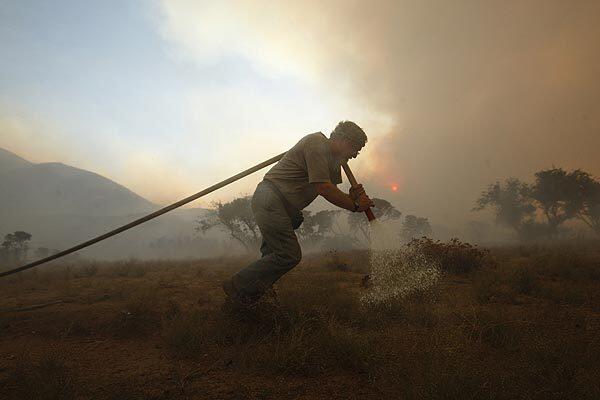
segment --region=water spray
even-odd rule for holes
[[[416,292],[425,292],[429,290],[439,281],[441,275],[438,263],[430,259],[416,249],[403,246],[389,226],[377,220],[371,208],[364,211],[368,219],[371,233],[370,254],[370,270],[369,279],[371,286],[361,297],[361,302],[367,306],[382,305],[389,305],[395,300],[404,298]],[[352,187],[359,185],[346,162],[342,166]]]

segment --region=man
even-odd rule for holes
[[[365,193],[361,185],[350,190],[349,195],[341,191],[335,186],[342,182],[341,173],[341,164],[356,157],[367,141],[367,136],[359,126],[350,121],[341,121],[328,138],[320,132],[307,135],[286,153],[284,157],[267,172],[262,182],[258,184],[252,199],[252,210],[262,235],[261,258],[244,268],[223,284],[223,289],[232,302],[246,306],[254,305],[265,292],[282,276],[300,262],[302,254],[294,229],[298,228],[302,222],[301,211],[320,195],[336,206],[355,212],[362,212],[373,206],[373,202]]]

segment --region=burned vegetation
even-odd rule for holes
[[[570,243],[480,249],[460,241],[437,242],[421,238],[410,245],[438,262],[441,274],[435,285],[378,303],[364,303],[359,300],[370,289],[363,287],[370,260],[369,252],[334,253],[307,258],[278,284],[277,291],[250,312],[240,312],[225,305],[219,283],[248,260],[231,258],[197,261],[126,262],[55,265],[13,276],[0,282],[4,300],[0,321],[0,397],[8,399],[172,399],[404,398],[409,399],[483,398],[496,399],[598,398],[600,394],[600,256],[598,242]],[[48,304],[42,308],[23,310],[31,304]]]

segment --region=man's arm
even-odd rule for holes
[[[330,182],[324,182],[322,183],[313,183],[318,194],[322,196],[331,203],[341,208],[351,211],[355,211],[355,204],[353,199],[347,194],[343,192]],[[358,201],[359,207],[357,211],[364,211],[373,205],[373,203],[364,192],[359,196]]]

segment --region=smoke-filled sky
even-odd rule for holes
[[[98,172],[159,203],[173,202],[289,148],[303,135],[320,130],[328,134],[339,120],[351,119],[363,127],[371,140],[355,162],[355,172],[372,196],[388,198],[402,211],[429,217],[434,224],[455,224],[478,217],[469,211],[483,188],[491,182],[511,176],[529,180],[535,171],[546,167],[581,168],[600,176],[600,83],[597,76],[600,69],[600,2],[594,0],[416,1],[173,1],[63,1],[43,2],[4,0],[0,5],[0,146],[36,162],[57,161]],[[252,191],[261,174],[235,184],[196,205]]]

